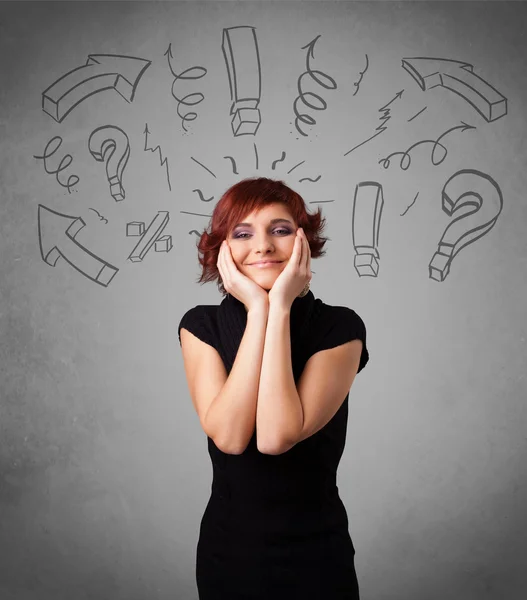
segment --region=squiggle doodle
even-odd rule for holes
[[[164,54],[167,57],[169,68],[174,78],[171,90],[172,95],[178,103],[177,108],[177,113],[182,122],[182,127],[186,133],[188,131],[185,126],[185,122],[195,120],[198,116],[196,112],[188,112],[185,114],[180,114],[180,105],[193,106],[201,103],[204,99],[204,95],[200,92],[195,92],[187,95],[182,98],[178,98],[174,92],[174,86],[178,79],[185,79],[190,80],[199,79],[206,75],[207,69],[203,67],[199,66],[190,67],[179,74],[179,75],[174,72],[170,60],[173,57],[170,43],[167,50]],[[198,75],[184,75],[195,71],[202,72]],[[198,97],[197,100],[191,101],[192,97]]]
[[[297,104],[300,99],[305,105],[314,110],[326,110],[327,104],[324,99],[320,96],[311,92],[302,92],[302,79],[304,75],[308,75],[318,84],[327,89],[337,89],[337,85],[334,79],[321,71],[311,69],[310,63],[310,59],[314,57],[314,45],[321,35],[319,35],[301,49],[308,49],[306,57],[306,70],[299,77],[297,81],[297,87],[299,94],[293,104],[293,109],[296,116],[295,121],[295,126],[298,132],[304,136],[308,136],[298,125],[299,121],[308,125],[316,125],[316,120],[309,115],[299,113],[297,109]],[[320,106],[312,102],[310,103],[307,99],[308,95],[320,103]],[[330,84],[325,84],[322,79],[323,77],[330,81]]]
[[[272,162],[272,170],[275,170],[276,166],[277,163],[285,160],[286,155],[285,151],[282,151],[281,157]]]
[[[356,88],[355,92],[351,95],[355,96],[357,93],[359,89],[360,84],[364,75],[368,69],[369,65],[368,55],[367,54],[365,55],[366,59],[366,66],[364,70],[360,72],[359,71],[360,76],[358,81],[353,83],[353,84]]]
[[[380,118],[382,122],[376,129],[377,133],[372,136],[351,149],[343,154],[346,156],[356,149],[375,138],[377,136],[384,132],[388,128],[385,125],[391,118],[389,105],[397,99],[401,98],[404,92],[404,88],[393,97],[385,106],[380,108],[378,112],[385,112]]]
[[[167,183],[171,192],[171,187],[167,157],[163,158],[161,149],[159,144],[154,148],[148,148],[147,145],[148,144],[147,139],[148,135],[150,132],[146,123],[144,132],[145,136],[145,140],[144,151],[150,150],[153,153],[157,151],[159,156],[160,164],[161,166],[165,165],[167,177]]]
[[[198,193],[199,196],[201,201],[205,202],[209,202],[213,200],[214,199],[214,195],[209,198],[205,198],[201,190],[199,189],[195,189],[191,191]]]
[[[236,162],[233,156],[225,156],[222,158],[226,159],[230,159],[231,161],[231,166],[234,174],[238,174]]]
[[[320,175],[315,179],[314,179],[307,177],[303,178],[299,180],[299,183],[301,183],[305,181],[313,182],[317,182],[321,179],[321,175]]]
[[[100,220],[104,220],[106,225],[108,223],[108,219],[107,219],[103,216],[96,210],[92,208],[89,208],[89,210],[91,210],[97,214],[100,218]]]
[[[256,170],[258,170],[259,166],[258,153],[257,149],[256,144],[253,144],[255,155],[256,166]]]
[[[408,118],[407,122],[411,122],[413,120],[418,116],[424,112],[427,108],[428,107],[424,107],[421,111],[418,112],[413,116],[409,119]]]
[[[469,129],[477,129],[474,127],[462,122],[462,125],[451,128],[444,133],[435,140],[423,140],[412,145],[404,152],[394,152],[378,162],[386,169],[390,166],[390,157],[401,154],[400,167],[403,170],[407,170],[411,163],[410,153],[412,149],[422,144],[426,144],[430,143],[433,144],[431,155],[431,161],[434,166],[441,164],[445,159],[448,153],[445,147],[438,141],[449,133],[460,128],[463,132]],[[434,158],[437,147],[441,147],[444,151],[442,158],[436,162]],[[406,166],[402,165],[406,159]]]
[[[60,136],[56,136],[49,140],[44,150],[44,156],[33,155],[34,158],[43,160],[46,173],[51,174],[56,174],[56,180],[62,187],[66,187],[69,193],[71,193],[70,188],[76,185],[79,181],[79,177],[76,175],[70,175],[68,178],[66,183],[61,182],[59,178],[59,173],[67,168],[71,163],[73,159],[70,154],[64,155],[56,170],[48,170],[47,159],[55,153],[61,145],[63,140]],[[54,140],[58,140],[58,143],[54,149],[50,152],[48,152],[48,147],[52,144]],[[65,165],[64,161],[68,161]]]

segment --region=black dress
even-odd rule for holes
[[[279,455],[262,454],[257,450],[256,431],[242,455],[229,455],[219,450],[211,438],[207,438],[213,473],[211,495],[202,518],[196,557],[196,577],[200,600],[276,600],[297,598],[303,600],[359,600],[359,593],[354,564],[355,551],[348,529],[348,518],[336,484],[337,468],[345,446],[348,412],[348,394],[334,417],[318,432]],[[292,362],[294,378],[297,383],[308,358],[318,351],[335,347],[357,338],[363,341],[359,372],[369,360],[365,326],[358,314],[348,307],[326,305],[310,291],[305,297],[295,299],[290,312]],[[244,305],[229,294],[220,305],[199,305],[189,310],[182,318],[177,332],[183,327],[217,350],[229,374],[248,320]]]

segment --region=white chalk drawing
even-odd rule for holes
[[[388,128],[386,124],[391,118],[391,112],[390,105],[397,100],[401,98],[404,92],[404,89],[399,92],[386,104],[377,111],[383,113],[380,119],[383,122],[375,129],[376,133],[351,149],[344,153],[344,157],[348,155],[355,150],[373,139],[384,132]]]
[[[41,257],[49,266],[55,267],[60,257],[61,257],[84,276],[105,287],[110,283],[118,271],[117,268],[94,254],[76,240],[76,236],[87,225],[81,217],[64,214],[53,210],[39,203],[38,208],[38,234]]]
[[[507,99],[484,79],[472,72],[473,65],[463,61],[432,57],[410,57],[402,59],[402,66],[413,78],[424,92],[440,85],[462,97],[470,104],[489,122],[497,120],[507,114]]]
[[[453,131],[460,129],[463,132],[476,129],[476,127],[467,124],[462,121],[461,125],[450,128],[435,140],[422,140],[410,146],[403,152],[393,152],[378,162],[386,169],[390,166],[390,158],[397,155],[401,155],[400,163],[399,165],[402,170],[406,170],[410,167],[411,161],[410,153],[412,149],[424,144],[432,144],[430,159],[433,165],[436,166],[442,163],[445,159],[448,153],[446,147],[438,141]],[[438,159],[435,156],[436,150],[439,146],[444,152],[442,156]]]
[[[306,58],[306,69],[299,77],[297,81],[297,87],[299,94],[295,99],[293,103],[293,109],[295,116],[294,124],[297,131],[304,136],[309,135],[299,127],[299,121],[309,126],[315,125],[316,121],[313,117],[307,114],[299,112],[297,106],[300,101],[309,108],[315,110],[325,110],[327,107],[327,102],[321,96],[309,91],[305,92],[302,88],[302,80],[306,75],[312,78],[318,84],[326,89],[332,90],[337,88],[337,83],[332,77],[319,70],[311,69],[311,59],[314,59],[314,46],[321,35],[319,35],[301,49],[307,49]],[[324,79],[330,83],[323,83]],[[311,102],[307,98],[312,98]]]
[[[178,103],[176,108],[177,113],[181,120],[181,124],[184,131],[188,131],[185,126],[185,122],[190,121],[194,121],[198,116],[196,112],[190,111],[183,114],[180,111],[180,105],[193,106],[201,103],[204,99],[204,95],[200,92],[194,92],[186,95],[180,98],[175,94],[174,87],[179,79],[184,80],[195,80],[204,77],[207,73],[207,69],[201,66],[195,66],[187,69],[178,74],[174,72],[171,61],[173,58],[171,42],[163,56],[167,56],[168,64],[170,71],[174,78],[171,89],[171,94]],[[201,74],[195,74],[196,72]]]
[[[353,94],[351,95],[355,96],[358,93],[361,81],[362,81],[364,75],[367,71],[369,67],[369,61],[367,53],[365,56],[366,60],[366,65],[364,69],[364,70],[359,72],[360,77],[359,77],[358,81],[353,83],[354,87],[356,88]]]
[[[238,26],[223,29],[222,49],[228,75],[231,102],[230,115],[233,115],[231,125],[234,136],[247,135],[256,135],[261,122],[261,116],[259,108],[261,93],[261,69],[257,38],[255,28],[250,26]]]
[[[123,130],[118,127],[110,125],[104,125],[93,130],[89,138],[88,143],[89,150],[91,154],[97,161],[106,163],[106,173],[107,179],[110,185],[110,192],[115,201],[121,201],[125,199],[125,191],[122,185],[122,175],[128,161],[130,154],[130,146],[128,136]]]
[[[77,175],[71,174],[64,184],[59,178],[59,173],[65,170],[70,165],[73,160],[72,156],[69,154],[64,155],[56,169],[48,169],[48,163],[49,159],[61,146],[63,139],[59,136],[55,136],[49,140],[45,147],[43,155],[33,155],[34,158],[42,160],[46,173],[56,175],[56,180],[61,186],[66,188],[71,195],[71,188],[79,182],[79,178]],[[55,148],[51,150],[48,148],[55,142],[57,142]]]
[[[79,104],[91,96],[111,88],[117,92],[129,103],[133,101],[138,83],[151,62],[138,57],[108,54],[93,54],[88,56],[86,64],[71,70],[54,82],[42,92],[42,109],[59,123]]]
[[[155,243],[155,252],[169,252],[172,247],[172,236],[167,235],[163,236],[161,235],[169,221],[169,215],[168,211],[158,211],[157,215],[153,219],[145,230],[145,226],[144,222],[131,222],[127,223],[126,236],[140,236],[139,240],[128,257],[131,262],[141,262]]]
[[[438,249],[434,254],[429,265],[429,278],[442,282],[448,276],[453,259],[462,249],[488,233],[495,225],[503,207],[503,196],[500,188],[494,179],[487,174],[473,169],[465,169],[456,172],[446,182],[442,191],[442,210],[448,215],[459,214],[447,227],[438,244]]]
[[[172,190],[171,185],[170,178],[169,169],[166,156],[164,159],[163,157],[160,145],[158,145],[154,148],[148,148],[148,135],[150,132],[148,128],[148,124],[146,122],[144,132],[145,136],[144,151],[150,150],[153,153],[158,152],[160,162],[160,166],[165,166],[168,186],[170,191]]]
[[[352,217],[352,241],[355,252],[354,261],[354,266],[359,277],[367,276],[378,277],[380,256],[378,248],[381,218],[384,202],[382,185],[373,181],[363,181],[356,185],[353,202]]]
[[[108,219],[107,219],[102,215],[95,209],[91,208],[88,209],[96,213],[101,221],[105,221],[105,225],[106,224],[108,223]]]

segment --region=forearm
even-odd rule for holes
[[[258,393],[256,421],[256,425],[258,448],[261,452],[271,454],[280,452],[281,448],[291,439],[295,439],[296,433],[301,430],[303,422],[303,411],[294,380],[291,355],[290,322],[290,309],[277,305],[271,304],[269,310]]]
[[[255,427],[257,398],[264,346],[265,334],[268,316],[268,308],[259,308],[247,313],[247,325],[229,376],[220,392],[212,402],[205,417],[206,424],[209,435],[221,450],[230,454],[239,454],[245,449],[253,434]]]

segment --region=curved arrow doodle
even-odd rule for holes
[[[402,66],[413,78],[419,85],[423,91],[439,86],[449,89],[462,97],[469,103],[488,121],[494,121],[507,114],[507,99],[483,79],[472,72],[473,65],[463,61],[429,57],[402,58]]]
[[[437,281],[444,281],[450,271],[451,263],[460,250],[486,234],[495,225],[503,207],[503,199],[501,190],[497,183],[488,175],[477,170],[468,169],[458,171],[447,180],[442,191],[442,210],[450,216],[455,213],[462,213],[448,225],[438,245],[438,250],[433,256],[429,266],[429,277]]]
[[[111,281],[118,271],[116,267],[98,257],[83,246],[75,239],[78,233],[87,225],[82,218],[60,213],[39,204],[38,209],[38,229],[39,245],[42,258],[48,265],[55,267],[60,256],[78,271],[93,281],[106,287]]]
[[[90,96],[107,89],[115,89],[128,103],[133,100],[137,86],[144,72],[150,65],[151,61],[135,57],[109,54],[94,54],[88,56],[86,64],[70,71],[58,79],[42,92],[42,109],[59,123],[80,103]]]

